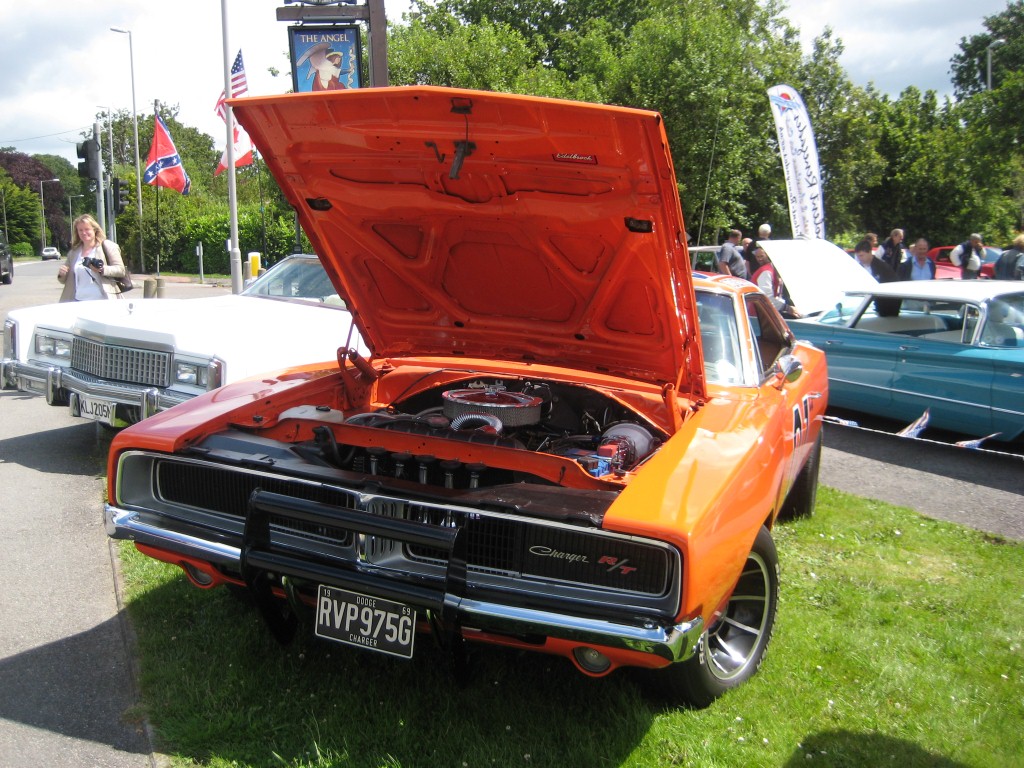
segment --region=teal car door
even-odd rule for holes
[[[994,370],[991,350],[947,340],[934,340],[923,337],[903,337],[899,342],[893,385],[894,405],[898,407],[900,419],[910,422],[929,409],[929,426],[975,436],[984,436],[993,433],[992,402]]]
[[[1000,432],[999,440],[1009,440],[1020,439],[1024,432],[1024,348],[991,350],[993,369],[992,398],[992,416],[993,432]]]
[[[892,388],[897,351],[895,340],[891,335],[853,328],[834,327],[826,338],[813,342],[826,352],[830,386],[829,403],[838,407],[884,415],[894,415]]]

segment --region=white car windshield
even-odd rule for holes
[[[721,384],[738,384],[742,382],[742,368],[736,314],[731,296],[700,291],[697,295],[699,320],[705,369],[705,374],[709,382]]]
[[[331,281],[319,260],[312,258],[289,258],[277,264],[260,277],[243,291],[243,295],[254,296],[275,297],[344,306]]]

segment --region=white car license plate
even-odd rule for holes
[[[416,613],[412,607],[385,599],[363,595],[331,586],[319,585],[317,597],[315,631],[317,636],[391,655],[407,658],[412,658],[415,633]]]
[[[112,425],[114,420],[115,412],[115,404],[104,400],[79,395],[78,399],[79,403],[79,412],[82,417]]]

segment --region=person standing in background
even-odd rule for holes
[[[972,233],[968,240],[955,247],[950,254],[950,259],[953,264],[960,267],[962,279],[977,279],[983,261],[984,253],[983,238],[979,233]]]
[[[722,245],[718,253],[718,268],[720,273],[748,279],[749,273],[747,263],[739,249],[739,244],[742,237],[742,232],[736,228],[728,231],[727,241]]]
[[[994,266],[994,279],[1009,280],[1024,280],[1024,234],[1019,234],[1013,241],[1013,247],[1003,252]]]
[[[114,280],[126,277],[126,270],[118,244],[106,239],[103,229],[91,215],[85,214],[75,218],[72,237],[72,247],[68,254],[66,262],[58,268],[57,280],[64,285],[59,302],[94,300],[120,296],[120,290]]]
[[[900,280],[929,280],[934,279],[936,271],[935,263],[927,255],[929,248],[928,240],[920,237],[911,248],[911,258],[900,263],[896,271]]]
[[[892,230],[889,237],[880,245],[878,246],[877,251],[874,255],[882,260],[895,271],[898,270],[899,266],[904,260],[904,255],[902,247],[902,242],[904,238],[904,234],[903,230],[897,228]]]

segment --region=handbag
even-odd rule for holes
[[[130,271],[126,265],[125,270],[125,275],[121,278],[108,278],[118,287],[118,292],[122,294],[131,290],[134,288]],[[103,240],[102,247],[105,258],[109,261],[109,257],[106,250],[107,241]]]

